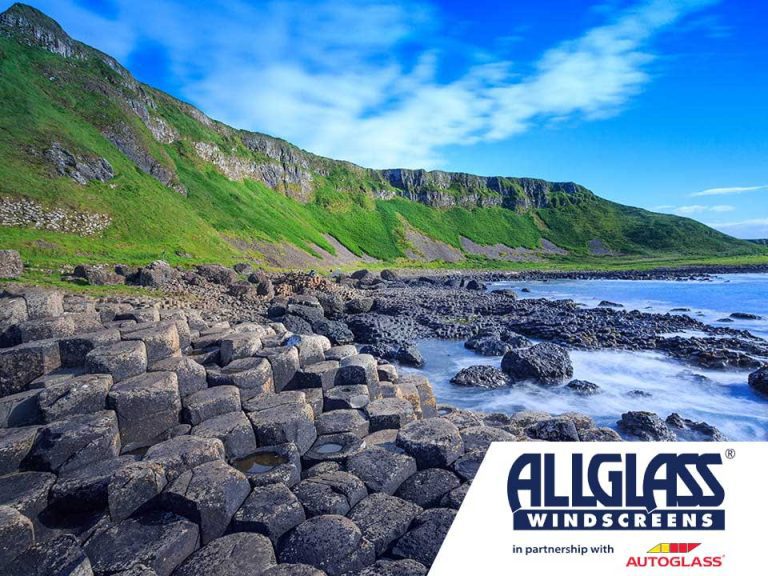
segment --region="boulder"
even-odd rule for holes
[[[351,386],[335,386],[325,391],[323,405],[324,411],[329,411],[341,409],[358,409],[365,408],[370,401],[370,393],[369,388],[365,385],[353,385]]]
[[[88,353],[96,347],[118,343],[121,339],[119,331],[115,329],[107,329],[90,333],[75,335],[63,338],[59,340],[59,347],[62,367],[79,367],[86,365],[86,357]]]
[[[44,422],[49,423],[64,419],[70,416],[86,414],[100,411],[105,409],[107,396],[112,386],[112,377],[107,374],[87,374],[54,383],[42,389],[37,397],[38,406]]]
[[[146,452],[143,461],[152,462],[162,466],[169,481],[173,480],[180,475],[189,470],[210,461],[221,460],[225,459],[225,451],[222,443],[219,439],[204,438],[193,436],[177,436],[177,437],[161,442],[150,447]]]
[[[257,447],[256,439],[252,425],[247,416],[240,409],[208,419],[191,429],[191,434],[206,438],[217,438],[224,444],[227,460],[243,458],[253,453]]]
[[[659,416],[654,413],[645,411],[632,411],[622,414],[622,419],[617,422],[620,431],[630,436],[647,441],[672,441],[676,440],[676,435]]]
[[[193,554],[174,572],[174,576],[240,576],[259,575],[263,574],[265,569],[275,565],[275,556],[272,544],[269,540],[260,534],[246,533],[236,533],[227,535],[212,541]]]
[[[530,426],[526,429],[526,433],[529,437],[540,440],[551,441],[580,441],[577,429],[574,423],[571,419],[560,417],[555,417],[540,421]]]
[[[5,568],[4,574],[11,576],[93,576],[91,563],[81,547],[76,537],[72,535],[61,535],[52,539],[37,543],[30,547]]]
[[[93,373],[111,374],[114,382],[118,383],[129,378],[143,374],[147,368],[147,354],[145,344],[140,341],[124,341],[116,343],[97,347],[86,354],[86,367],[88,372]]]
[[[548,343],[541,343],[529,348],[512,350],[507,352],[502,359],[501,368],[506,373],[515,381],[532,380],[545,385],[558,384],[573,375],[572,365],[566,349],[556,344]]]
[[[20,277],[25,269],[19,252],[14,250],[0,250],[0,279],[12,279]]]
[[[0,567],[6,566],[33,545],[35,537],[33,525],[31,520],[13,508],[6,506],[0,506]],[[0,260],[0,272],[2,272],[2,261]],[[0,252],[0,258],[2,257],[2,252]]]
[[[151,372],[126,379],[114,384],[107,397],[108,406],[116,412],[120,428],[120,434],[124,445],[147,445],[167,430],[178,424],[181,405],[176,374],[172,372]]]
[[[74,277],[83,279],[90,285],[100,286],[103,285],[114,285],[125,284],[126,280],[125,276],[117,274],[114,270],[106,266],[98,265],[80,264],[75,267],[73,274]]]
[[[451,379],[451,383],[462,386],[467,386],[485,388],[503,388],[511,385],[513,381],[505,372],[495,367],[486,365],[477,365],[463,368]]]
[[[311,325],[314,332],[327,338],[334,346],[343,345],[351,345],[354,341],[354,335],[347,325],[343,321],[333,320],[321,319],[316,321]]]
[[[366,488],[362,481],[354,475],[341,471],[336,471],[314,475],[301,481],[293,488],[293,492],[301,503],[308,517],[330,514],[346,515],[351,508],[368,495]]]
[[[374,446],[348,458],[346,464],[346,469],[363,481],[370,492],[382,492],[388,494],[394,494],[402,484],[417,471],[416,461],[412,457],[379,447]]]
[[[239,279],[238,274],[232,269],[216,264],[211,264],[209,265],[202,265],[197,267],[197,273],[210,282],[226,286],[236,283]]]
[[[401,429],[397,438],[397,445],[415,458],[419,469],[438,467],[448,467],[464,453],[463,441],[457,427],[446,418],[430,418],[424,420],[412,422]]]
[[[272,369],[275,392],[279,392],[285,389],[292,380],[300,367],[299,354],[297,349],[292,346],[284,346],[286,347],[265,348],[255,354],[257,357],[264,358],[268,361]]]
[[[749,386],[757,392],[768,395],[768,366],[764,366],[756,371],[751,373],[748,378]]]
[[[37,524],[38,515],[47,507],[49,493],[56,480],[56,475],[45,472],[33,472],[29,471],[0,476],[0,506],[7,506],[16,510]]]
[[[421,353],[415,345],[411,344],[407,344],[398,348],[395,358],[397,361],[406,366],[423,367],[425,362]]]
[[[385,494],[375,493],[360,501],[350,512],[348,516],[359,528],[364,538],[373,544],[377,556],[384,554],[392,543],[405,534],[414,518],[421,514],[422,510],[419,506],[405,500]]]
[[[84,549],[96,574],[113,574],[142,565],[152,569],[159,576],[168,576],[188,557],[195,551],[199,543],[199,528],[195,523],[173,513],[160,511],[155,511],[133,517],[99,531],[89,538],[85,544]]]
[[[395,495],[422,508],[431,508],[438,507],[446,494],[460,486],[461,482],[455,474],[447,470],[436,468],[431,468],[416,472],[402,483]]]
[[[147,266],[140,269],[138,276],[138,283],[142,286],[156,288],[160,288],[165,286],[177,277],[177,272],[166,262],[158,259]]]
[[[351,571],[361,569],[375,562],[375,553],[373,545],[363,537],[359,528],[350,520],[342,516],[334,515],[324,515],[308,519],[292,531],[279,546],[279,562],[309,564],[324,571],[330,576],[340,576]]]
[[[181,355],[178,330],[175,322],[171,321],[165,321],[145,329],[132,331],[128,333],[123,332],[123,340],[132,341],[141,341],[145,344],[147,357],[147,363],[151,365],[158,361],[168,358]]]
[[[116,414],[112,411],[101,411],[93,414],[73,416],[41,427],[32,448],[22,465],[28,469],[41,471],[64,472],[118,456],[120,449],[120,438]]]
[[[0,397],[24,391],[33,380],[60,367],[61,363],[58,343],[54,340],[45,340],[21,344],[10,348],[0,349]]]
[[[361,314],[370,312],[374,304],[373,298],[365,297],[357,297],[359,298],[354,298],[346,302],[345,307],[345,312],[348,314]]]
[[[164,466],[158,463],[150,461],[141,462],[132,462],[116,470],[110,478],[107,487],[107,500],[110,517],[114,523],[121,522],[157,499],[167,484]]]
[[[208,419],[235,411],[240,411],[241,407],[240,393],[238,387],[225,385],[212,388],[206,388],[187,397],[183,400],[183,407],[181,415],[182,422],[195,426]]]
[[[473,480],[479,469],[485,457],[485,450],[475,450],[467,452],[454,462],[452,466],[453,471],[462,479],[469,481]]]
[[[367,414],[370,422],[370,430],[373,432],[385,429],[400,429],[410,422],[414,421],[416,417],[414,411],[412,403],[408,400],[400,398],[385,398],[371,402],[364,408]]]
[[[455,510],[443,508],[435,508],[422,512],[413,522],[408,532],[398,540],[392,549],[391,553],[396,558],[412,559],[428,567],[430,566],[436,557],[440,547],[446,536],[456,514]]]
[[[273,445],[289,442],[294,443],[302,454],[308,450],[315,441],[317,434],[314,424],[314,414],[303,393],[299,392],[286,392],[279,394],[267,395],[255,399],[246,405],[259,445]]]
[[[600,392],[600,388],[597,384],[584,380],[580,380],[576,379],[569,382],[566,386],[566,388],[582,396],[587,396],[596,394]]]
[[[282,483],[274,483],[255,487],[235,515],[232,522],[232,530],[236,532],[252,532],[261,534],[268,537],[275,546],[281,537],[296,526],[305,521],[306,515],[301,503],[294,493]]]
[[[161,498],[162,506],[171,511],[196,521],[200,527],[200,540],[203,545],[223,535],[233,516],[250,492],[250,486],[244,474],[233,468],[221,460],[215,460],[196,467],[183,473],[166,487]]]
[[[457,510],[459,509],[471,485],[470,482],[465,482],[464,484],[452,490],[443,497],[440,506],[446,508],[451,508]]]
[[[690,441],[726,441],[727,439],[723,433],[715,427],[703,421],[695,421],[681,417],[678,413],[673,413],[665,419],[666,424],[674,431],[679,438]]]
[[[25,291],[23,295],[27,308],[28,317],[30,320],[57,317],[63,315],[63,294],[58,291],[54,291],[40,288],[36,288]]]
[[[190,358],[178,356],[164,359],[155,363],[150,367],[150,371],[160,371],[175,372],[177,379],[179,394],[182,399],[207,388],[206,371],[204,367]]]

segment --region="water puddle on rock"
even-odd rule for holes
[[[583,396],[562,386],[545,387],[530,383],[522,383],[512,387],[492,390],[454,385],[449,381],[460,369],[474,365],[500,366],[501,357],[482,357],[464,348],[462,341],[426,340],[417,343],[427,362],[423,369],[400,367],[400,371],[421,373],[430,379],[438,402],[458,407],[487,412],[513,413],[523,409],[538,410],[554,414],[577,412],[589,415],[600,425],[614,428],[622,413],[635,410],[648,410],[656,413],[663,419],[675,411],[685,418],[706,422],[716,427],[731,440],[768,440],[768,400],[749,388],[747,381],[749,371],[718,371],[702,369],[681,363],[659,353],[619,351],[569,351],[575,372],[573,378],[593,382],[601,388],[596,395]]]
[[[259,474],[268,472],[280,465],[285,464],[289,461],[279,454],[271,452],[261,452],[233,462],[233,467],[246,474]]]

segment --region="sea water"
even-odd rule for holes
[[[664,418],[673,412],[690,419],[714,425],[731,440],[768,440],[768,400],[751,389],[747,384],[748,370],[707,370],[675,360],[661,353],[603,350],[570,352],[575,379],[587,380],[601,386],[598,395],[582,396],[562,386],[547,387],[526,383],[495,390],[458,386],[450,383],[450,379],[463,367],[482,364],[500,366],[501,357],[484,357],[464,348],[462,341],[425,340],[418,343],[426,361],[425,368],[418,370],[402,367],[402,371],[418,371],[429,377],[439,402],[480,411],[513,413],[522,409],[539,410],[555,414],[572,411],[591,415],[599,425],[615,428],[622,413],[631,410],[649,410]],[[748,330],[759,337],[768,337],[768,323],[764,320],[737,320],[724,325],[716,321],[735,311],[768,316],[768,275],[735,274],[719,276],[711,281],[660,281],[572,280],[541,282],[506,282],[493,284],[488,288],[514,288],[523,297],[557,299],[568,298],[592,307],[604,299],[623,304],[625,308],[665,313],[674,308],[690,308],[688,314],[706,323]],[[524,287],[529,288],[529,293],[519,292]]]

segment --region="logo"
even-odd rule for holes
[[[527,453],[519,456],[510,467],[507,482],[508,503],[514,513],[514,530],[725,530],[725,511],[721,508],[726,493],[716,474],[724,462],[720,453],[658,453],[645,462],[641,462],[635,453],[597,453],[587,458],[582,453],[560,454],[552,453]]]
[[[689,554],[699,547],[702,543],[659,543],[648,550],[647,556],[630,556],[626,562],[626,567],[643,568],[665,568],[669,567],[680,568],[720,568],[723,564],[724,556],[694,555]]]

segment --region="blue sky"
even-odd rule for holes
[[[233,125],[283,137],[311,151],[373,167],[412,167],[577,181],[610,200],[695,218],[739,237],[768,237],[768,36],[765,32],[768,8],[758,0],[545,0],[533,1],[287,0],[248,1],[242,0],[39,0],[31,3],[59,21],[75,37],[117,57],[141,79],[198,106],[211,116]]]

